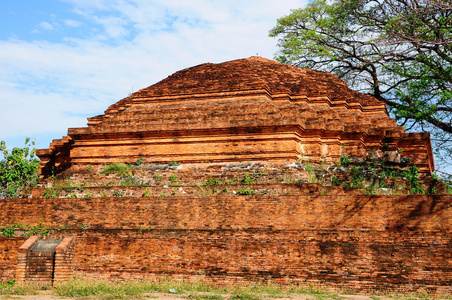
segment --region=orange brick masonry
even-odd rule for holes
[[[452,218],[451,196],[405,196],[266,196],[113,198],[95,199],[18,199],[1,201],[1,227],[18,219],[24,224],[44,224],[66,229],[53,231],[55,235],[76,235],[71,264],[71,275],[104,278],[153,278],[157,276],[176,275],[189,278],[201,275],[212,276],[221,281],[272,279],[281,282],[325,282],[342,287],[354,287],[362,290],[379,288],[447,290],[451,286],[452,258],[451,246]],[[18,246],[27,238],[0,238],[0,274],[2,279],[11,278],[16,267]],[[88,229],[79,229],[83,223]]]

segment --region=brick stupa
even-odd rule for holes
[[[141,158],[146,162],[206,163],[244,161],[286,162],[300,160],[315,162],[337,162],[342,155],[365,158],[371,151],[382,157],[384,151],[401,152],[425,174],[432,173],[434,166],[429,133],[406,133],[389,117],[384,103],[371,96],[353,91],[341,80],[329,73],[300,68],[257,57],[251,57],[218,64],[207,63],[180,71],[153,85],[136,92],[112,105],[101,115],[89,118],[87,127],[68,129],[68,135],[59,140],[54,140],[48,149],[37,150],[41,161],[41,175],[47,176],[53,171],[58,172],[79,166],[96,165],[118,162],[131,163]]]
[[[427,175],[434,169],[429,134],[406,133],[388,115],[383,103],[370,96],[351,91],[343,81],[328,73],[299,68],[256,57],[217,64],[204,64],[178,72],[158,83],[135,93],[113,105],[103,115],[91,118],[87,127],[70,129],[67,137],[53,142],[49,149],[38,151],[42,161],[41,174],[47,177],[20,198],[0,200],[0,283],[13,278],[18,282],[30,282],[40,286],[57,285],[72,278],[123,280],[173,280],[219,286],[226,284],[258,283],[295,284],[297,289],[327,286],[355,292],[380,291],[416,292],[451,295],[452,197]]]

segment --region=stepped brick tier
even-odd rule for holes
[[[364,157],[372,152],[382,155],[386,152],[401,152],[419,167],[421,174],[431,174],[434,166],[429,133],[406,133],[388,115],[384,103],[369,95],[362,94],[349,89],[343,81],[329,73],[295,67],[258,57],[252,57],[218,64],[207,63],[180,71],[157,83],[132,94],[109,107],[104,114],[89,118],[87,127],[69,129],[67,136],[52,142],[49,148],[36,151],[41,160],[41,174],[46,177],[53,172],[57,173],[72,167],[121,162],[131,163],[141,158],[146,162],[162,162],[203,163],[241,161],[258,161],[281,162],[300,160],[316,162],[337,162],[342,155]]]

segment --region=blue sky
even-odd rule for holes
[[[37,148],[47,148],[52,140],[66,135],[68,128],[86,126],[86,118],[103,113],[109,106],[132,92],[150,85],[181,69],[207,62],[221,62],[256,55],[272,58],[276,50],[276,40],[268,37],[268,32],[276,23],[276,19],[289,13],[291,9],[304,6],[307,0],[286,0],[282,1],[266,0],[115,0],[18,0],[10,1],[2,0],[0,5],[0,140],[6,141],[8,146],[22,146],[27,135],[35,140]]]

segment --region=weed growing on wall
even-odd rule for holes
[[[22,235],[22,236],[26,236],[26,237],[34,235],[43,236],[47,236],[51,230],[56,229],[53,227],[49,227],[45,226],[42,222],[38,225],[23,225],[17,221],[13,223],[0,228],[0,236],[9,237],[14,237],[17,229],[24,231]]]
[[[341,180],[336,176],[332,176],[331,179],[332,185],[335,186],[340,186],[342,182],[342,180]]]
[[[314,169],[313,165],[309,162],[305,162],[304,161],[303,166],[305,170],[309,175],[308,183],[317,183],[318,179],[314,170]]]
[[[113,196],[116,197],[122,197],[123,196],[123,192],[118,190],[116,190],[113,192]]]
[[[252,195],[256,194],[256,191],[249,188],[245,189],[241,189],[236,192],[237,195]]]
[[[142,186],[146,184],[146,183],[141,180],[140,179],[129,174],[126,174],[121,176],[119,183],[120,186]]]
[[[151,194],[150,194],[148,189],[146,188],[143,193],[143,197],[151,197]]]
[[[12,237],[15,236],[15,231],[17,227],[17,224],[15,223],[13,224],[7,225],[1,228],[0,229],[0,236],[8,237]]]
[[[350,181],[350,186],[353,188],[358,188],[362,187],[363,175],[362,177],[363,170],[362,168],[358,168],[354,166],[350,171],[351,178]]]
[[[410,188],[411,193],[416,194],[421,194],[425,193],[420,182],[419,181],[419,170],[416,165],[412,165],[409,169],[408,171],[403,172],[403,174],[410,182],[411,187]]]
[[[117,176],[128,174],[131,169],[132,168],[128,165],[121,163],[112,163],[103,168],[102,171],[105,175],[114,174],[119,175]]]
[[[219,185],[219,179],[217,178],[213,178],[211,177],[203,183],[205,186],[212,185]]]
[[[136,160],[138,161],[133,162],[132,165],[139,166],[143,163],[143,157],[142,159],[141,157]]]
[[[312,174],[314,173],[314,170],[311,163],[309,162],[304,162],[303,164],[304,168],[307,173]]]
[[[340,165],[344,167],[347,167],[351,162],[350,158],[347,156],[341,156],[340,159]]]
[[[244,177],[241,181],[241,183],[246,185],[253,184],[254,184],[254,182],[253,178],[248,175],[248,174],[247,172],[244,176]]]

